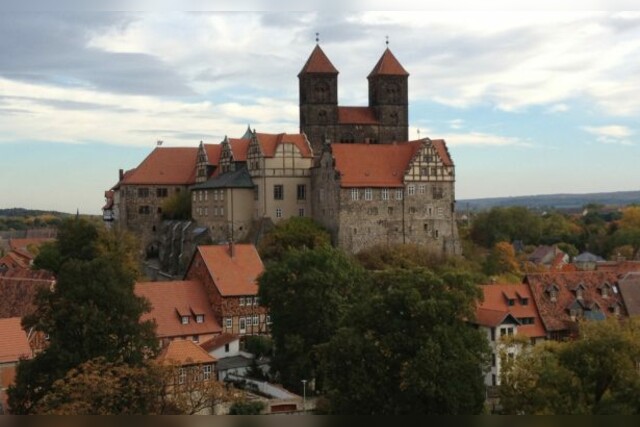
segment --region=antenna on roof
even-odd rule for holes
[[[161,146],[163,143],[163,141],[161,140],[157,140],[157,146]]]
[[[315,33],[316,37],[315,40],[318,45],[319,41],[319,32],[317,32]]]
[[[388,48],[389,42],[389,36],[387,35],[385,36],[386,40],[385,43]]]
[[[420,139],[420,129],[419,128],[417,129],[418,139]]]

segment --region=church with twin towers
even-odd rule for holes
[[[188,235],[191,228],[207,232],[213,244],[232,241],[256,243],[268,227],[295,216],[311,217],[329,231],[334,245],[353,254],[378,245],[415,244],[439,254],[460,254],[460,247],[455,212],[455,166],[444,140],[427,138],[409,140],[408,72],[388,47],[368,74],[368,106],[343,106],[338,103],[338,70],[317,42],[299,73],[299,133],[263,133],[250,128],[239,138],[225,137],[221,142],[212,144],[201,143],[198,147],[158,147],[136,168],[120,172],[118,183],[106,194],[105,219],[139,234],[148,254],[163,254],[163,248],[168,245],[165,231],[171,226],[172,241]],[[166,198],[185,191],[190,194],[191,216],[178,235],[176,225],[168,224],[162,207]],[[184,244],[174,241],[171,247]]]

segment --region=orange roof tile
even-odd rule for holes
[[[534,324],[523,324],[518,326],[518,331],[529,337],[543,337],[546,335],[543,323],[539,314],[530,290],[528,286],[524,284],[493,284],[481,286],[484,298],[482,302],[478,303],[476,313],[478,317],[480,310],[490,310],[512,314],[516,319],[527,318],[534,318]],[[507,299],[513,299],[515,304],[509,307]],[[526,305],[521,304],[525,298],[527,301]]]
[[[214,350],[234,341],[240,338],[236,335],[224,333],[220,335],[200,344],[203,349],[208,352]]]
[[[411,160],[421,145],[421,141],[415,141],[406,143],[390,144],[332,144],[331,148],[336,168],[341,174],[341,186],[346,188],[353,187],[402,187],[405,172]]]
[[[343,124],[379,124],[379,122],[372,107],[343,106],[338,108],[338,123]]]
[[[11,318],[0,319],[0,344],[0,363],[16,362],[22,358],[30,358],[32,355],[32,351],[29,344],[26,332],[21,327],[21,317],[13,317]]]
[[[309,73],[315,73],[338,74],[338,71],[333,65],[318,44],[317,44],[302,69],[298,75],[299,78],[301,74]]]
[[[504,322],[504,321],[510,314],[508,311],[504,310],[481,308],[477,308],[476,313],[475,324],[482,325],[480,326],[494,327],[498,326]]]
[[[137,168],[127,173],[119,184],[148,185],[158,184],[171,185],[187,185],[195,183],[195,172],[198,147],[156,147],[143,161]]]
[[[221,144],[204,144],[204,148],[207,155],[208,163],[216,166],[219,164],[220,154],[222,150]]]
[[[32,259],[35,255],[29,249],[30,246],[38,247],[45,243],[50,242],[56,240],[52,238],[25,238],[23,239],[9,239],[9,244],[11,249],[15,251],[19,251],[24,254],[27,255],[30,255]]]
[[[257,295],[258,291],[257,279],[264,270],[264,266],[255,247],[250,244],[234,244],[234,255],[230,256],[229,250],[229,245],[218,245],[198,246],[198,250],[203,259],[211,277],[217,288],[222,296]]]
[[[568,312],[569,306],[577,300],[575,290],[580,284],[584,288],[582,301],[586,304],[597,303],[604,317],[608,317],[612,315],[609,309],[615,304],[622,306],[622,299],[619,292],[613,289],[617,285],[619,274],[615,272],[591,271],[578,271],[576,272],[555,272],[528,274],[525,278],[525,282],[529,287],[536,303],[541,318],[547,331],[566,331],[574,324]],[[607,282],[612,288],[606,298],[601,295],[600,288]],[[557,288],[556,302],[552,301],[549,291],[552,287]],[[623,309],[620,309],[621,314],[625,314]]]
[[[234,161],[246,161],[248,148],[251,139],[244,139],[228,138],[229,142]]]
[[[453,166],[453,162],[450,156],[446,143],[443,139],[436,139],[430,140],[439,156],[445,166]]]
[[[378,75],[389,75],[408,76],[409,74],[403,67],[390,50],[388,47],[384,52],[379,60],[369,75],[368,78]]]
[[[156,335],[160,338],[212,334],[221,333],[221,328],[216,320],[203,285],[197,281],[172,281],[170,282],[138,282],[135,286],[135,294],[147,298],[150,302],[152,307],[150,312],[145,314],[141,317],[142,321],[154,319],[157,325]],[[204,314],[204,323],[197,323],[195,315]],[[181,321],[181,316],[189,316],[189,322],[183,325]]]
[[[278,134],[256,133],[257,140],[260,145],[262,152],[265,157],[272,157],[274,156],[278,146],[282,144],[292,144],[297,147],[303,157],[308,158],[313,157],[313,155],[309,142],[304,134],[292,134],[282,133]]]
[[[30,257],[28,257],[23,253],[11,250],[13,251],[7,252],[4,256],[0,258],[0,266],[5,265],[9,270],[20,269],[30,269]]]
[[[160,362],[165,364],[174,363],[181,365],[212,363],[217,360],[209,354],[197,344],[190,340],[173,340],[165,347],[161,351],[157,359]]]

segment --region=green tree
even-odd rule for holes
[[[504,241],[522,240],[526,244],[539,244],[542,234],[542,218],[538,215],[526,208],[517,206],[507,208],[497,207],[477,215],[473,222],[470,233],[470,237],[474,242],[487,248],[493,247],[497,242]]]
[[[233,404],[230,409],[229,415],[260,415],[265,407],[265,403],[258,401],[240,401]]]
[[[447,274],[441,277],[423,269],[385,270],[372,275],[372,290],[357,301],[344,319],[343,327],[336,332],[328,344],[321,346],[322,367],[326,377],[325,391],[330,400],[332,412],[338,414],[469,414],[482,412],[484,400],[483,368],[487,365],[489,352],[486,338],[476,329],[469,326],[465,319],[471,318],[479,292],[469,275]]]
[[[518,275],[520,271],[519,261],[516,257],[515,251],[512,245],[508,242],[498,242],[492,249],[485,262],[485,273],[489,275],[498,275],[505,274]]]
[[[312,219],[307,217],[292,217],[279,223],[265,235],[258,248],[262,259],[268,261],[281,259],[287,251],[294,248],[299,249],[305,248],[312,249],[323,246],[327,246],[331,244],[330,236],[325,229]]]
[[[161,206],[163,219],[172,220],[189,220],[191,217],[191,198],[189,192],[183,191],[176,193],[165,199]]]
[[[58,251],[60,262],[57,273],[57,281],[54,289],[43,289],[35,298],[36,311],[23,319],[23,327],[49,335],[48,347],[33,359],[21,361],[18,366],[15,385],[9,389],[9,402],[13,413],[32,413],[42,399],[51,389],[55,381],[63,378],[69,370],[97,357],[104,357],[106,362],[140,366],[146,358],[155,354],[157,346],[154,323],[148,321],[140,323],[140,316],[149,309],[147,301],[136,296],[133,291],[136,272],[127,261],[131,257],[123,252],[127,246],[105,240],[116,237],[107,233],[101,235],[95,227],[81,219],[73,219],[77,224],[64,223],[53,250]]]
[[[77,367],[72,369],[62,378],[54,382],[50,390],[37,404],[33,412],[39,414],[62,415],[114,415],[125,414],[132,415],[161,414],[164,408],[163,399],[165,386],[161,372],[158,368],[144,365],[135,367],[120,363],[107,362],[105,358],[96,358],[81,364]]]
[[[525,348],[514,362],[503,367],[502,382],[500,389],[501,401],[506,413],[543,414],[640,414],[640,377],[636,366],[640,358],[640,322],[636,319],[621,320],[609,319],[605,321],[581,324],[580,338],[574,342],[558,343],[552,342]]]
[[[349,306],[359,295],[363,286],[364,271],[342,252],[329,246],[321,246],[315,249],[290,250],[282,259],[269,265],[259,280],[261,301],[268,307],[272,322],[271,334],[274,340],[275,350],[272,367],[279,375],[279,379],[285,386],[302,393],[301,380],[316,378],[316,384],[321,387],[322,379],[316,369],[319,361],[316,352],[316,345],[328,342],[342,321]]]

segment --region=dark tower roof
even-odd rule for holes
[[[299,78],[301,74],[309,73],[339,74],[337,69],[336,69],[320,47],[319,45],[316,45],[310,56],[305,64],[303,68],[298,75]]]
[[[392,53],[389,48],[386,48],[383,54],[371,72],[368,77],[369,78],[379,75],[387,75],[408,76],[409,74],[403,67]]]

